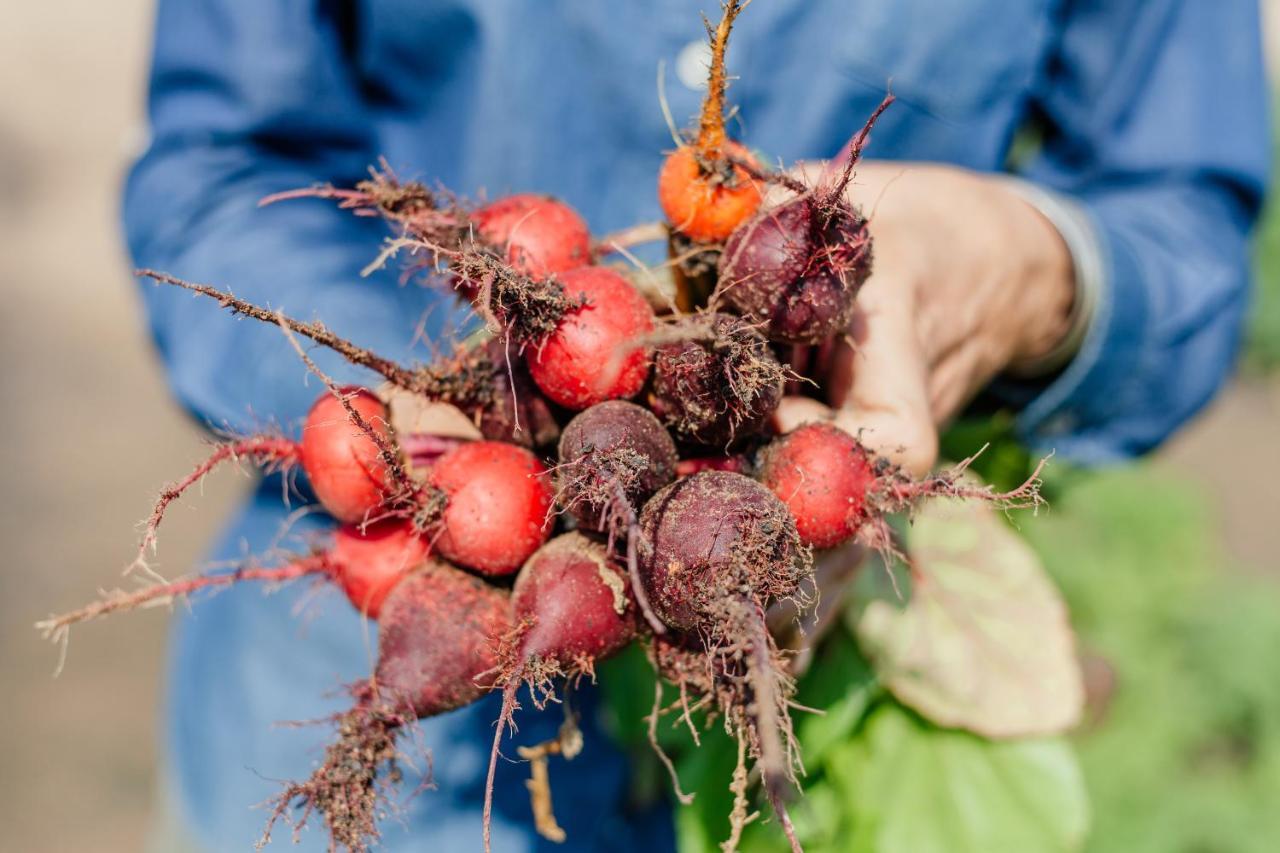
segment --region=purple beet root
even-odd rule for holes
[[[763,325],[771,341],[795,345],[812,345],[847,332],[853,313],[856,294],[872,272],[872,246],[866,218],[845,199],[845,192],[873,124],[893,99],[888,96],[849,145],[848,159],[841,174],[830,185],[813,188],[774,208],[762,211],[731,234],[720,257],[718,294],[726,307]]]
[[[671,432],[685,442],[726,448],[740,438],[756,435],[780,402],[788,371],[774,357],[764,337],[746,320],[726,314],[712,313],[685,317],[670,326],[667,333],[674,341],[656,349],[652,379],[647,401],[650,409]]]
[[[564,429],[559,445],[561,501],[582,528],[603,532],[618,509],[615,502],[625,499],[635,512],[657,491],[675,478],[677,451],[673,440],[654,415],[642,407],[626,401],[606,401],[577,414]]]

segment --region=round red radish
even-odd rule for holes
[[[428,540],[407,521],[387,519],[361,528],[357,525],[344,525],[335,532],[330,554],[337,567],[336,577],[353,606],[371,619],[378,619],[386,596],[406,575],[426,558],[430,550]]]
[[[459,446],[440,457],[430,472],[430,485],[442,492],[446,502],[441,518],[442,529],[435,544],[439,553],[453,562],[488,575],[500,576],[513,573],[547,540],[551,527],[550,511],[554,500],[554,492],[545,468],[531,452],[515,445],[491,441],[477,441]]]
[[[806,424],[771,443],[762,454],[759,478],[790,510],[802,542],[817,548],[828,548],[841,544],[856,535],[867,516],[867,499],[877,480],[873,459],[859,442],[843,430],[832,424]]]
[[[639,392],[647,377],[650,363],[650,351],[643,347],[629,348],[631,342],[654,331],[654,315],[650,306],[635,288],[618,273],[604,267],[581,267],[557,277],[566,298],[586,303],[566,314],[553,332],[529,349],[528,364],[533,380],[552,401],[571,409],[580,410],[605,400],[630,398]]]
[[[304,471],[319,501],[334,518],[347,523],[361,522],[381,508],[388,493],[387,471],[376,442],[353,420],[341,401],[331,393],[325,392],[315,402],[305,422],[301,442],[301,458]],[[389,416],[386,405],[369,389],[352,386],[339,389],[345,399],[371,429],[383,438],[390,439]]]
[[[507,262],[520,272],[537,278],[574,269],[590,262],[590,234],[587,225],[571,207],[551,197],[537,194],[516,194],[499,199],[473,212],[471,218],[481,239],[506,253]]]

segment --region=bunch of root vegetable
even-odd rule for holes
[[[260,564],[107,594],[84,608],[40,623],[57,640],[78,622],[235,583],[311,579],[340,586],[357,610],[380,623],[378,659],[369,678],[351,686],[352,708],[337,721],[338,734],[312,778],[285,787],[271,816],[299,826],[319,812],[337,849],[366,850],[376,841],[382,799],[396,778],[397,735],[414,721],[464,706],[495,690],[503,697],[490,763],[483,842],[488,847],[494,767],[522,693],[540,707],[632,642],[646,643],[655,671],[683,697],[677,710],[725,727],[740,742],[740,767],[730,783],[739,799],[726,850],[747,820],[748,779],[755,779],[795,849],[800,849],[785,809],[801,766],[791,723],[793,685],[786,655],[766,628],[766,610],[779,601],[811,605],[812,550],[860,540],[881,548],[889,542],[885,518],[931,496],[1035,505],[1037,480],[1007,495],[972,487],[951,472],[916,481],[833,425],[816,423],[776,436],[770,419],[793,375],[780,353],[845,334],[857,291],[872,269],[867,221],[844,196],[879,107],[824,183],[810,188],[769,170],[724,132],[725,47],[742,3],[733,0],[713,28],[709,88],[697,132],[670,154],[660,172],[659,194],[680,289],[676,304],[645,295],[618,269],[600,263],[603,253],[576,212],[555,198],[517,194],[480,206],[396,177],[384,163],[356,188],[315,187],[270,198],[330,198],[357,215],[382,216],[394,230],[380,261],[395,253],[472,305],[488,332],[427,364],[401,365],[333,334],[321,323],[295,320],[220,290],[147,270],[142,275],[210,298],[235,314],[278,325],[327,386],[305,420],[298,440],[268,434],[227,441],[185,478],[165,489],[147,524],[135,566],[145,566],[168,506],[221,462],[249,462],[265,470],[299,470],[336,526],[328,542],[290,561]],[[335,385],[314,367],[300,341],[335,351],[383,380],[378,389]],[[450,405],[472,421],[476,438],[462,439],[420,431],[411,412],[426,403]],[[538,831],[557,837],[548,791],[534,784]],[[569,739],[523,752],[537,763],[582,746]],[[760,210],[766,183],[788,190],[786,202]]]

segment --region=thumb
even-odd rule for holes
[[[855,323],[856,350],[844,343],[846,350],[836,359],[829,381],[836,424],[857,437],[872,450],[902,466],[915,476],[923,476],[935,465],[938,452],[937,428],[933,420],[928,387],[928,367],[905,299],[876,300],[869,282],[860,298],[860,316]]]

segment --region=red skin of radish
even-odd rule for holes
[[[367,526],[362,530],[358,525],[345,525],[336,530],[329,554],[337,567],[336,578],[354,607],[370,619],[378,619],[387,594],[411,571],[425,560],[431,550],[428,540],[407,521],[388,519]]]
[[[498,641],[512,629],[510,599],[505,591],[442,562],[429,560],[394,587],[382,607],[375,681],[380,699],[411,710],[420,719],[470,704],[488,691],[489,686],[478,679],[498,666]]]
[[[647,348],[637,347],[628,352],[624,347],[632,340],[648,334],[654,329],[654,313],[644,297],[621,275],[605,267],[582,267],[557,277],[566,297],[572,300],[584,300],[586,304],[565,314],[554,332],[529,350],[528,363],[533,380],[552,401],[572,410],[581,410],[606,400],[630,398],[639,392],[648,375],[651,354]]]
[[[590,232],[585,222],[571,207],[551,197],[537,194],[516,194],[499,199],[473,212],[471,218],[478,234],[485,242],[505,251],[507,263],[519,271],[536,278],[569,271],[590,263]]]
[[[304,471],[319,501],[334,518],[345,523],[359,523],[382,508],[388,489],[387,471],[377,444],[353,421],[339,399],[327,392],[318,398],[307,416],[302,435],[300,455]],[[338,389],[370,427],[389,441],[389,415],[385,404],[369,390],[356,387]]]
[[[554,499],[554,491],[545,468],[531,452],[515,445],[491,441],[477,441],[454,448],[439,459],[430,472],[430,485],[443,492],[447,500],[442,517],[443,526],[435,545],[438,553],[457,564],[491,576],[513,574],[547,540],[551,527],[550,512]]]
[[[518,575],[512,593],[512,606],[517,626],[524,620],[529,626],[520,639],[520,659],[553,661],[566,671],[575,670],[580,662],[599,660],[617,652],[635,637],[635,611],[626,574],[609,556],[602,544],[577,533],[568,533],[551,540],[532,556]]]
[[[802,543],[818,548],[829,548],[844,543],[856,535],[867,517],[869,493],[875,488],[877,477],[874,460],[862,445],[844,430],[829,424],[807,424],[769,444],[763,452],[758,476],[762,483],[784,503],[793,515]]]

